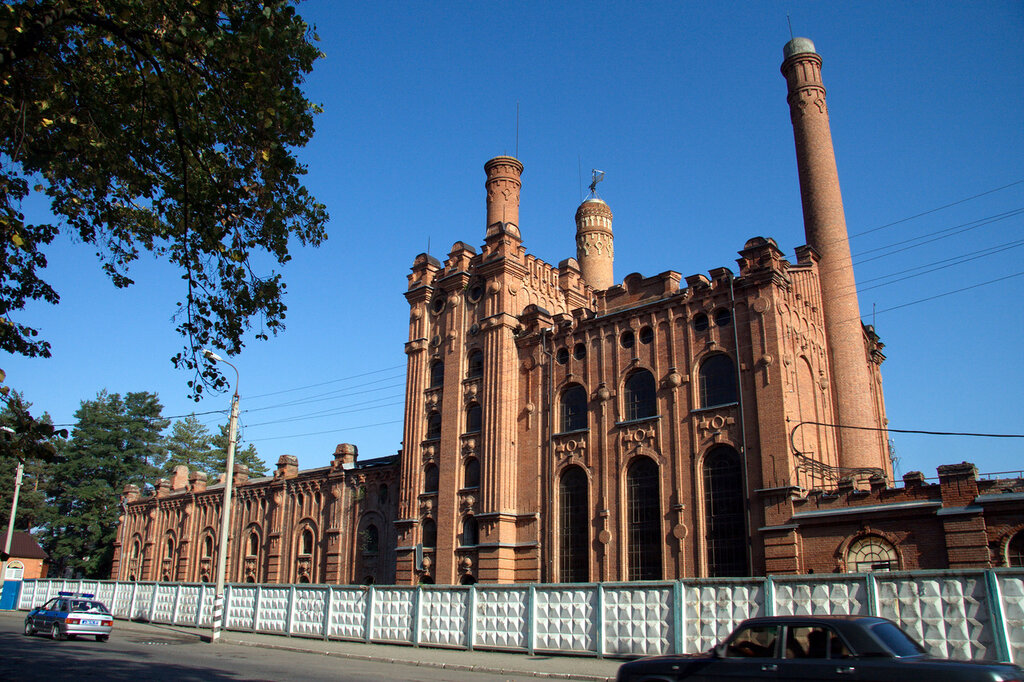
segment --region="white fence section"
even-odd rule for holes
[[[226,592],[226,629],[296,636],[467,649],[484,649],[610,656],[703,652],[725,637],[741,619],[763,615],[814,614],[863,614],[883,616],[898,623],[936,655],[952,658],[1024,662],[1024,569],[995,569],[971,571],[892,572],[852,575],[819,575],[737,579],[695,579],[672,582],[570,584],[442,586],[228,585]],[[93,592],[119,617],[198,627],[211,626],[214,587],[208,584],[54,580],[25,580],[17,604],[24,611],[40,605],[61,591]]]

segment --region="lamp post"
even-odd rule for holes
[[[3,562],[2,572],[0,572],[0,585],[6,578],[6,570],[10,560],[9,558],[19,497],[20,489],[23,477],[23,462],[19,453],[16,470],[11,511],[10,513],[7,532],[3,552]],[[13,435],[16,432],[8,426],[0,426],[0,430]]]
[[[208,349],[203,349],[202,354],[207,360],[226,363],[236,371],[236,379],[229,424],[229,439],[227,453],[225,478],[221,517],[221,526],[217,559],[215,595],[211,643],[219,642],[223,622],[226,569],[226,560],[230,522],[231,499],[233,479],[234,457],[237,435],[237,422],[239,410],[239,394],[238,390],[239,378],[238,369],[231,363],[225,360]]]

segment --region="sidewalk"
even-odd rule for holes
[[[579,656],[515,653],[473,650],[475,651],[356,642],[280,635],[227,631],[222,631],[222,643],[268,649],[278,649],[344,658],[437,668],[454,671],[478,672],[563,680],[577,680],[585,682],[613,682],[618,668],[624,660]],[[158,636],[160,632],[172,632],[179,636],[209,641],[211,629],[116,619],[114,633],[130,631]],[[0,617],[23,620],[25,611],[2,611]]]

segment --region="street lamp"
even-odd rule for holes
[[[11,511],[10,513],[7,532],[3,552],[3,570],[0,574],[0,584],[6,579],[6,570],[10,561],[10,552],[19,498],[19,494],[23,476],[23,467],[22,456],[19,452],[17,456],[18,461],[16,467],[16,471]],[[13,436],[16,432],[8,426],[0,426],[1,430]]]
[[[203,349],[202,354],[210,362],[223,362],[236,371],[236,379],[229,424],[229,439],[227,452],[225,481],[222,505],[221,525],[216,573],[216,582],[211,643],[218,643],[223,623],[226,568],[226,560],[230,522],[231,499],[233,478],[234,459],[237,431],[237,422],[239,410],[239,394],[238,390],[239,378],[238,369],[233,365],[208,349]]]

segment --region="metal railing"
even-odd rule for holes
[[[666,653],[693,653],[708,650],[745,618],[764,615],[834,614],[873,614],[894,620],[935,655],[950,658],[1024,662],[1024,568],[963,571],[926,571],[731,579],[692,579],[670,582],[445,586],[378,586],[231,584],[226,591],[225,629],[305,637],[428,646],[625,657]],[[23,582],[17,607],[26,610],[40,605],[61,591],[92,592],[118,617],[205,628],[212,624],[214,589],[211,584],[96,581],[88,580],[29,580]]]

